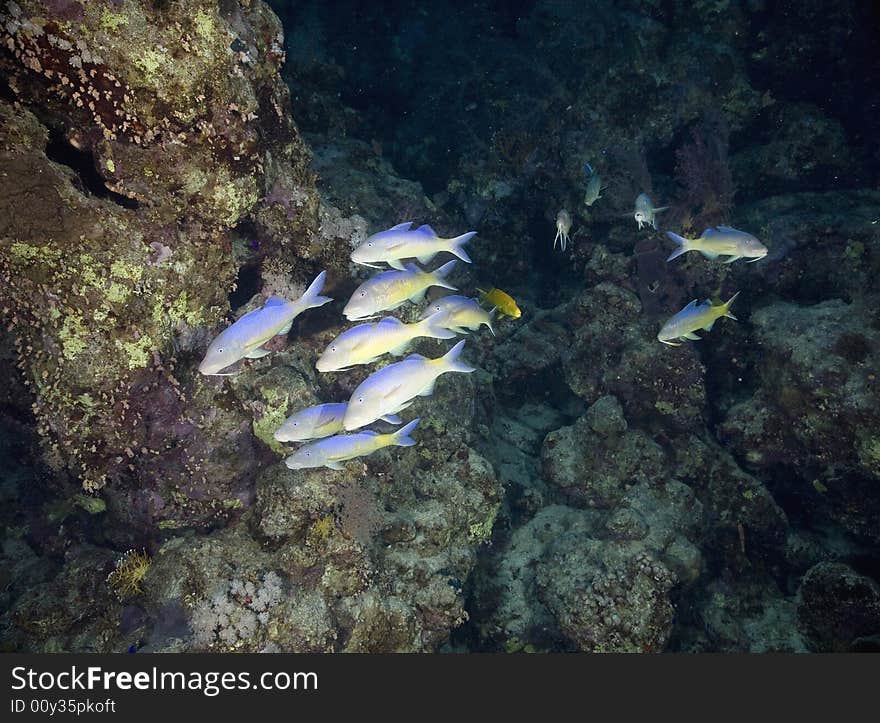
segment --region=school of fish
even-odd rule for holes
[[[669,262],[690,251],[696,251],[711,261],[722,259],[724,264],[731,264],[741,259],[747,259],[750,264],[767,257],[768,249],[753,234],[726,226],[705,229],[698,238],[689,239],[667,230],[666,236],[678,246],[667,258]],[[717,319],[723,316],[736,319],[729,311],[730,306],[738,295],[738,290],[727,303],[713,305],[708,299],[701,304],[694,300],[663,324],[657,336],[660,342],[678,347],[684,340],[697,340],[701,338],[696,331],[710,331]],[[655,206],[648,193],[642,192],[636,197],[632,214],[639,230],[646,227],[655,231],[658,227],[658,215],[670,206]],[[591,206],[602,197],[601,193],[605,188],[601,175],[587,162],[584,169],[587,180],[584,201],[585,206]],[[564,209],[558,212],[556,219],[556,234],[553,245],[555,250],[558,242],[565,251],[573,221],[571,215]],[[504,313],[500,303],[496,305],[500,315]]]
[[[314,363],[321,373],[342,372],[379,361],[385,355],[402,356],[416,338],[450,339],[486,327],[494,336],[496,318],[518,319],[522,313],[513,297],[498,288],[478,289],[479,299],[449,293],[429,303],[416,323],[405,323],[394,316],[379,316],[409,303],[420,304],[431,286],[458,291],[447,279],[458,260],[472,263],[463,246],[475,236],[474,230],[451,238],[441,238],[428,224],[413,229],[409,221],[371,235],[350,254],[352,262],[381,270],[358,286],[342,311],[348,321],[369,321],[347,329],[330,342]],[[369,455],[387,446],[414,446],[417,442],[410,436],[420,420],[416,418],[393,432],[383,433],[363,428],[379,421],[394,425],[403,424],[399,414],[421,396],[432,396],[439,377],[447,373],[470,373],[476,369],[462,361],[463,339],[436,360],[415,353],[375,371],[354,389],[348,401],[314,405],[291,414],[274,432],[274,439],[283,443],[305,443],[284,460],[290,469],[325,467],[340,471],[343,462]],[[242,359],[258,359],[272,352],[266,345],[276,336],[289,334],[294,320],[306,310],[322,306],[333,300],[321,295],[327,272],[321,272],[295,302],[276,296],[240,317],[212,340],[198,369],[204,375],[226,376],[238,373],[234,368]],[[698,238],[688,239],[668,230],[665,235],[677,245],[667,262],[694,250],[713,262],[721,257],[727,265],[743,258],[755,263],[766,256],[769,250],[754,235],[726,226],[705,229]],[[656,339],[671,346],[702,338],[695,332],[710,331],[720,317],[736,319],[730,310],[739,290],[725,303],[693,300],[663,324]],[[669,207],[656,207],[645,192],[635,199],[633,215],[639,228],[657,229],[657,214]],[[563,209],[557,215],[555,245],[565,251],[572,223],[571,215]],[[602,177],[587,163],[588,181],[584,204],[590,206],[601,197]],[[428,272],[413,261],[426,264],[443,252],[457,257]]]
[[[456,263],[454,259],[429,272],[411,262],[427,263],[440,253],[448,253],[469,264],[471,259],[462,247],[476,234],[472,231],[450,239],[440,238],[428,224],[413,230],[411,221],[371,235],[350,254],[353,262],[379,269],[388,266],[357,287],[342,312],[349,321],[369,321],[347,329],[330,342],[314,363],[321,373],[340,372],[379,361],[384,355],[402,356],[413,341],[420,337],[448,339],[486,327],[494,334],[495,317],[517,318],[522,314],[513,298],[499,289],[479,290],[480,300],[451,293],[433,301],[424,309],[418,322],[408,324],[392,316],[377,317],[409,303],[420,304],[431,286],[457,291],[446,279]],[[463,340],[435,360],[414,353],[371,374],[353,392],[348,401],[318,404],[292,413],[273,433],[276,442],[303,444],[284,460],[289,469],[326,468],[341,471],[343,462],[369,455],[387,446],[412,446],[417,443],[410,435],[420,421],[416,418],[390,434],[364,428],[378,421],[394,425],[403,424],[397,413],[406,409],[420,396],[432,396],[438,378],[447,373],[471,373],[475,369],[461,360]],[[319,295],[327,273],[322,271],[300,299],[294,302],[273,296],[263,306],[242,316],[213,340],[199,369],[205,375],[223,375],[225,370],[244,358],[259,358],[272,352],[263,346],[276,335],[287,335],[295,318],[304,311],[328,303],[331,299]]]

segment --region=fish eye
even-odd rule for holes
[[[359,293],[362,298],[365,297],[365,292],[363,291]]]
[[[358,402],[362,404],[364,402],[364,398],[362,397],[361,396],[358,400]]]
[[[373,246],[372,242],[368,242],[368,247],[372,247]]]
[[[293,425],[294,426],[298,426],[298,422],[295,422],[294,420]]]
[[[305,454],[308,458],[311,454],[311,452],[310,451],[306,451]]]
[[[334,352],[338,349],[334,346],[332,348],[331,346],[331,351]]]

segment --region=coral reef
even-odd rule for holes
[[[0,392],[0,521],[0,635],[3,651],[415,652],[420,651],[876,651],[880,632],[880,415],[878,406],[880,199],[875,115],[863,111],[880,98],[869,11],[856,2],[805,3],[799,24],[773,4],[699,2],[479,3],[467,12],[436,13],[422,4],[338,2],[0,0],[0,371],[8,382]],[[463,295],[503,288],[523,312],[470,335],[465,355],[478,371],[450,378],[409,410],[422,419],[412,449],[385,449],[338,469],[290,470],[280,461],[291,449],[272,436],[279,423],[297,409],[346,398],[370,370],[317,374],[319,350],[346,328],[341,305],[370,269],[352,264],[349,253],[372,232],[410,219],[446,231],[476,227],[471,265],[459,263],[450,278]],[[294,298],[324,268],[332,303],[297,319],[289,335],[269,342],[270,355],[237,364],[233,376],[201,377],[196,366],[217,329],[276,295]],[[770,249],[761,263],[724,265],[694,253],[668,264],[667,228],[686,235],[722,221],[750,231]],[[657,342],[659,324],[694,298],[726,299],[739,290],[736,315],[698,341],[672,349]],[[643,192],[659,207],[658,229],[633,223],[633,202]],[[559,208],[570,212],[571,244],[554,253],[551,232]],[[586,206],[587,163],[608,189]],[[436,358],[447,346],[423,337],[412,350]],[[424,309],[409,304],[393,314],[413,322]]]
[[[828,562],[817,564],[808,571],[801,582],[797,612],[798,622],[814,649],[823,652],[841,652],[862,649],[877,650],[880,630],[880,586],[873,580],[857,573],[845,564]]]

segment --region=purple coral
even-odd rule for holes
[[[691,131],[691,140],[683,144],[676,153],[676,178],[682,189],[683,197],[673,210],[673,214],[679,218],[682,226],[697,231],[726,221],[732,207],[735,188],[728,162],[729,129],[721,117],[709,117]]]

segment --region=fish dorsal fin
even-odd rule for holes
[[[403,222],[392,227],[387,231],[397,231],[408,230],[412,226],[413,222],[409,221],[410,222]]]
[[[404,323],[395,317],[384,317],[377,323],[377,327],[397,328],[405,325]]]
[[[696,308],[698,301],[697,299],[693,299],[685,308],[685,309],[689,309]]]
[[[404,266],[404,269],[408,272],[415,274],[422,273],[426,273],[420,269],[414,263],[409,263]]]
[[[258,307],[247,312],[238,317],[235,321],[240,321],[246,318],[254,315],[265,307]]]
[[[437,235],[433,228],[429,224],[424,224],[417,229],[417,232],[427,236],[433,237],[437,237]]]
[[[278,296],[272,296],[265,302],[264,307],[270,307],[283,305],[289,303],[285,298]]]

